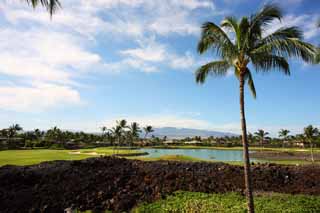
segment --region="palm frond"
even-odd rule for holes
[[[292,27],[282,27],[277,30],[269,35],[262,39],[261,43],[266,43],[281,39],[294,38],[303,40],[303,31],[299,28],[294,26]]]
[[[251,45],[250,42],[249,31],[250,25],[249,21],[247,17],[243,17],[240,22],[239,27],[239,35],[238,48],[244,51],[248,50],[249,49]]]
[[[251,16],[251,24],[253,29],[262,27],[270,23],[275,19],[278,19],[280,22],[283,16],[283,13],[281,9],[278,5],[274,4],[266,4],[259,12]]]
[[[273,4],[267,4],[257,13],[255,14],[250,17],[250,31],[249,29],[250,38],[254,40],[257,39],[261,39],[263,30],[264,30],[264,27],[269,24],[275,19],[281,20],[282,16],[282,12],[280,8],[277,5]]]
[[[252,63],[254,66],[257,72],[261,71],[263,72],[267,72],[271,70],[276,69],[282,72],[287,75],[290,75],[290,70],[289,65],[286,59],[286,58],[274,55],[262,54],[256,54],[251,57],[252,61]]]
[[[214,61],[202,66],[197,70],[195,74],[196,76],[196,82],[199,83],[204,83],[208,75],[211,74],[215,76],[223,76],[227,74],[227,71],[229,67],[230,69],[230,64],[226,61]]]
[[[202,32],[200,40],[198,44],[198,48],[197,48],[199,53],[202,54],[211,48],[215,50],[217,54],[223,57],[223,58],[227,58],[227,56],[230,56],[235,55],[235,49],[234,45],[229,38],[225,32],[218,26],[211,22],[207,22],[202,25]]]
[[[51,16],[57,11],[60,7],[61,9],[61,4],[59,0],[26,0],[27,3],[32,5],[34,8],[38,6],[40,4],[47,9]]]
[[[249,69],[247,68],[246,74],[244,75],[246,75],[245,78],[247,79],[248,85],[253,97],[254,97],[255,100],[256,98],[256,91],[252,75]]]
[[[313,62],[315,57],[315,55],[317,52],[316,48],[311,44],[303,41],[297,38],[287,38],[285,39],[276,39],[266,42],[258,47],[252,51],[251,50],[251,54],[270,54],[279,56],[287,58],[292,57],[300,58],[307,62]]]
[[[234,32],[236,37],[236,44],[239,43],[240,39],[240,35],[239,26],[237,22],[237,19],[236,18],[232,16],[229,16],[227,17],[223,20],[222,21],[220,25],[225,28]],[[236,46],[239,48],[239,47],[237,44]]]

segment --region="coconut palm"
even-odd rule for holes
[[[246,191],[249,212],[254,212],[254,208],[251,183],[250,166],[244,103],[244,85],[247,83],[254,97],[256,97],[256,92],[252,73],[250,69],[255,69],[258,73],[263,72],[268,72],[273,70],[277,70],[287,75],[291,74],[290,73],[289,65],[286,58],[292,57],[301,58],[307,62],[312,62],[316,51],[314,46],[308,43],[302,41],[302,31],[296,27],[283,27],[268,35],[264,35],[272,21],[276,19],[281,20],[283,16],[280,8],[273,4],[267,4],[258,12],[248,17],[243,17],[239,20],[234,17],[226,17],[219,26],[211,22],[207,22],[203,24],[201,37],[198,46],[198,52],[202,54],[208,51],[214,51],[220,60],[213,61],[202,66],[196,71],[196,83],[204,83],[208,75],[219,76],[225,76],[233,67],[235,75],[239,81],[240,101],[240,111],[242,134],[242,141],[244,153],[244,166]],[[226,33],[223,28],[232,33]]]
[[[60,8],[61,8],[61,4],[59,0],[26,0],[26,2],[31,5],[32,5],[33,8],[36,8],[39,4],[46,8],[50,14],[52,16],[56,11],[57,10]]]
[[[149,133],[154,132],[154,130],[152,126],[149,125],[143,128],[143,129],[145,133],[144,140],[146,138]]]
[[[283,147],[284,149],[285,142],[288,138],[288,133],[289,135],[290,131],[286,129],[281,129],[279,132],[279,138],[282,138],[283,143]]]
[[[259,142],[260,140],[260,146],[262,150],[263,144],[267,136],[268,134],[269,136],[269,132],[267,132],[261,129],[258,130],[258,131],[253,134],[258,138]]]
[[[123,144],[122,143],[122,139],[124,139],[125,141],[126,131],[124,131],[128,128],[127,121],[124,119],[116,121],[117,125],[120,129],[121,135],[120,133],[119,141],[119,145]]]
[[[10,138],[15,136],[17,132],[21,131],[24,129],[18,124],[15,124],[11,125],[8,129],[8,137]]]
[[[311,125],[310,125],[304,128],[304,134],[307,140],[310,144],[311,152],[311,159],[313,163],[314,161],[313,149],[313,145],[315,138],[319,135],[319,131],[318,128],[316,128]]]
[[[132,122],[129,128],[130,140],[130,145],[139,138],[139,134],[141,131],[138,123],[137,122],[133,122],[133,124]]]
[[[105,139],[106,135],[106,131],[108,130],[106,126],[102,126],[104,127],[101,127],[102,135],[103,139]]]

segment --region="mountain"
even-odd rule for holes
[[[188,137],[200,136],[204,138],[210,137],[211,136],[215,137],[234,136],[239,136],[236,134],[225,132],[213,131],[207,130],[203,130],[187,128],[186,128],[164,127],[162,128],[153,128],[156,130],[150,134],[150,136],[153,135],[157,137],[162,137],[167,136],[168,138],[175,139],[183,138]]]

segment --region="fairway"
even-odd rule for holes
[[[135,150],[115,150],[112,148],[96,148],[94,149],[68,150],[56,150],[44,149],[22,150],[16,150],[0,151],[0,166],[7,165],[28,165],[37,164],[41,162],[47,161],[60,160],[79,160],[91,157],[96,157],[101,155],[108,156],[114,154],[120,154],[139,153]]]

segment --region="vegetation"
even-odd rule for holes
[[[151,142],[156,141],[160,142],[160,139],[154,137],[151,139],[146,138],[142,139],[140,136],[141,130],[138,123],[134,122],[127,126],[127,121],[123,119],[118,121],[116,126],[109,129],[106,127],[101,127],[102,134],[87,133],[81,132],[64,131],[56,127],[54,127],[46,131],[42,131],[38,129],[23,132],[21,126],[17,124],[14,124],[8,128],[0,130],[0,150],[3,149],[39,148],[70,149],[75,149],[91,147],[106,146],[131,146],[137,143],[141,145],[143,141],[149,141]],[[152,126],[146,126],[147,133],[153,132]]]
[[[32,5],[33,8],[37,7],[40,4],[46,8],[52,17],[53,13],[55,13],[60,7],[61,9],[61,4],[59,0],[26,0],[27,3]]]
[[[310,144],[311,152],[311,158],[312,162],[314,162],[313,147],[314,142],[315,138],[319,135],[319,131],[316,127],[315,129],[312,125],[310,125],[304,128],[304,134],[306,138]]]
[[[254,97],[256,97],[256,90],[254,85],[253,76],[249,67],[250,62],[257,72],[268,72],[273,70],[277,70],[287,75],[291,74],[290,73],[289,65],[286,58],[293,57],[300,58],[307,62],[314,61],[316,49],[313,45],[302,41],[303,33],[298,27],[283,27],[266,36],[263,35],[270,23],[276,19],[281,20],[283,16],[283,12],[276,5],[268,4],[263,7],[259,12],[248,17],[243,17],[239,21],[234,17],[226,17],[222,22],[220,27],[212,22],[204,23],[202,27],[202,34],[198,46],[198,52],[202,54],[212,50],[222,59],[220,60],[211,62],[200,67],[196,72],[196,81],[203,84],[209,74],[216,76],[222,76],[226,75],[229,69],[233,67],[235,76],[239,79],[240,107],[240,112],[242,132],[242,139],[244,155],[244,163],[246,191],[248,206],[248,210],[250,213],[254,212],[254,208],[250,172],[250,164],[245,114],[244,103],[244,85],[247,83]],[[235,37],[230,37],[222,28],[232,32]]]
[[[207,213],[211,212],[240,213],[246,212],[245,197],[235,193],[217,194],[210,194],[195,192],[177,192],[173,195],[169,196],[165,199],[149,204],[143,204],[134,209],[133,212],[137,213],[148,212],[160,213],[165,212],[190,212]],[[255,204],[256,212],[286,212],[290,213],[313,212],[320,212],[320,196],[292,195],[272,193],[270,194],[263,194],[255,197]]]
[[[106,156],[114,155],[114,151],[113,146],[109,148],[97,148],[93,149],[69,150],[54,150],[44,149],[22,150],[12,150],[0,151],[0,166],[7,165],[28,165],[37,164],[45,161],[62,160],[79,160],[91,157],[97,157],[101,155]],[[136,150],[125,149],[117,150],[117,154],[130,154],[141,153]]]
[[[269,132],[265,132],[264,130],[260,129],[258,131],[254,133],[258,139],[259,139],[261,148],[262,148],[265,141],[267,135],[269,135]]]
[[[279,138],[281,138],[283,142],[282,141],[283,147],[284,149],[285,143],[286,143],[288,138],[288,134],[290,133],[290,130],[285,129],[281,129],[279,132]]]

